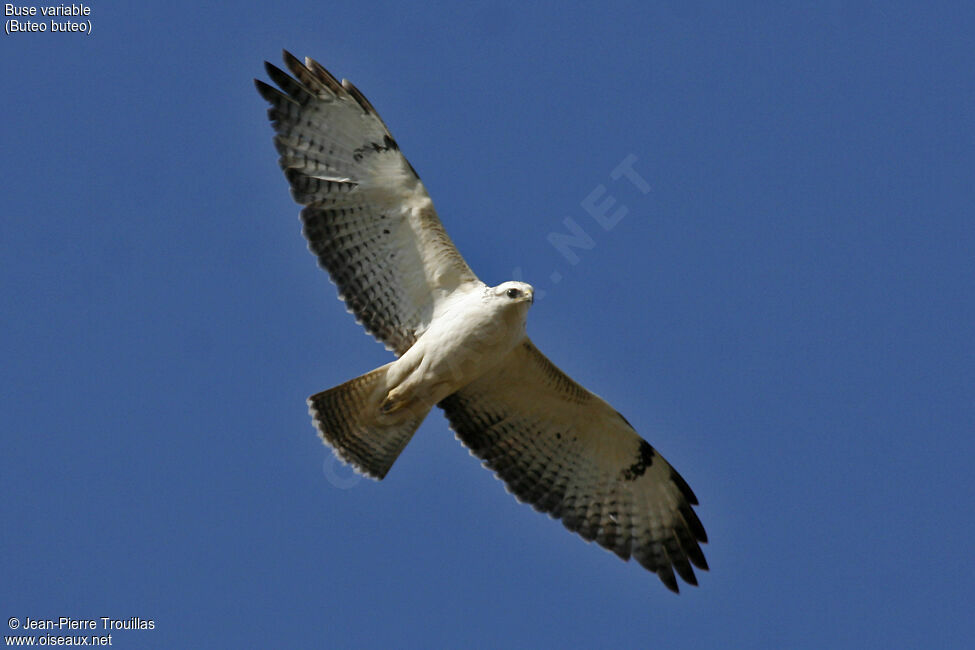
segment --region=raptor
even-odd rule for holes
[[[526,334],[526,318],[535,296],[531,285],[510,281],[491,288],[479,280],[448,237],[420,178],[369,101],[347,80],[340,81],[314,60],[301,61],[285,51],[286,72],[267,62],[265,71],[278,88],[256,79],[257,91],[267,100],[279,161],[298,204],[309,248],[338,287],[339,296],[365,329],[398,357],[392,362],[309,398],[310,413],[322,439],[340,458],[370,478],[383,479],[434,405],[442,409],[460,441],[505,483],[516,498],[561,521],[566,528],[628,560],[632,557],[677,593],[677,575],[690,585],[698,584],[693,568],[708,569],[700,544],[708,540],[693,506],[699,502],[686,482],[613,406],[572,380],[538,350]]]

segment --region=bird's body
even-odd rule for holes
[[[528,308],[532,301],[533,289],[528,284],[509,282],[496,287],[476,286],[454,292],[445,298],[426,329],[421,332],[413,345],[392,364],[387,374],[388,393],[381,408],[386,413],[405,407],[430,409],[437,403],[466,386],[502,361],[512,349],[526,337],[525,325]],[[518,292],[510,298],[508,292]]]
[[[298,203],[309,247],[338,286],[339,294],[365,329],[399,357],[390,363],[308,399],[319,435],[341,458],[369,477],[382,480],[434,405],[441,407],[460,440],[504,481],[514,496],[561,520],[567,528],[626,559],[633,557],[676,592],[675,570],[687,583],[697,584],[691,565],[708,568],[699,544],[708,538],[692,507],[698,501],[686,482],[608,403],[575,382],[538,351],[526,333],[526,317],[534,295],[531,285],[510,281],[492,288],[480,281],[448,238],[422,182],[369,102],[350,82],[337,80],[313,59],[301,62],[286,52],[285,61],[293,77],[268,63],[265,69],[281,90],[257,80],[257,89],[269,103],[280,163]]]

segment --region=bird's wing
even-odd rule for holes
[[[707,565],[699,543],[706,542],[706,532],[691,506],[699,503],[687,483],[611,406],[563,373],[526,338],[498,367],[440,403],[459,439],[506,483],[508,490],[523,502],[562,521],[566,528],[611,550],[624,560],[634,557],[645,568],[656,573],[670,590],[679,590],[674,571],[690,584],[697,584],[691,564],[706,571]]]
[[[268,113],[276,133],[274,141],[295,200],[305,208],[300,213],[309,247],[337,285],[340,296],[367,331],[399,355],[409,348],[431,319],[436,303],[461,285],[479,282],[443,229],[427,191],[370,102],[349,81],[340,82],[313,59],[302,63],[286,51],[283,58],[293,77],[267,62],[266,71],[281,90],[255,79],[258,91],[272,105]]]

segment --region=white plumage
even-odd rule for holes
[[[493,470],[517,498],[561,520],[567,528],[627,559],[633,557],[677,592],[675,572],[690,584],[698,584],[691,565],[708,569],[699,544],[706,541],[705,531],[692,508],[698,501],[684,480],[609,404],[573,381],[538,351],[525,333],[525,320],[533,299],[532,286],[514,281],[490,288],[477,279],[446,234],[424,186],[371,104],[349,81],[339,82],[318,63],[307,58],[304,64],[285,51],[284,60],[293,77],[268,63],[266,71],[281,90],[256,80],[258,90],[269,103],[279,160],[298,203],[309,247],[338,286],[340,296],[367,331],[396,353],[398,360],[308,399],[321,438],[344,460],[372,478],[383,478],[434,404],[443,409],[458,438]]]

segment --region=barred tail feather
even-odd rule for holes
[[[308,400],[309,410],[321,438],[339,458],[370,478],[382,480],[426,416],[430,409],[402,409],[393,414],[382,413],[381,406],[387,393],[386,375],[391,363],[330,389],[311,396]]]

